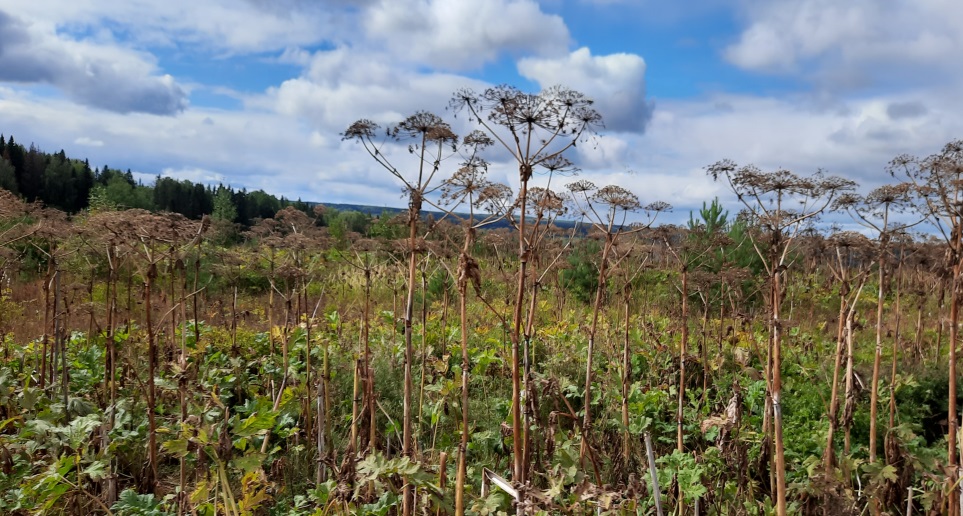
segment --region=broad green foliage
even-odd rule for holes
[[[591,303],[598,288],[598,266],[596,262],[601,251],[600,245],[593,240],[585,240],[578,245],[574,251],[567,256],[568,268],[561,270],[561,278],[562,284],[576,299],[585,304]]]
[[[118,516],[169,516],[174,514],[163,509],[161,502],[156,499],[153,494],[138,494],[135,490],[127,489],[120,494],[117,501],[110,509]]]

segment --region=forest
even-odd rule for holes
[[[361,117],[340,134],[406,194],[408,210],[376,217],[255,192],[159,177],[147,187],[127,173],[0,139],[0,513],[154,515],[503,514],[812,515],[955,514],[961,511],[957,356],[963,264],[963,141],[936,142],[931,156],[895,155],[871,189],[823,172],[770,171],[724,159],[705,166],[706,177],[733,194],[736,211],[711,198],[682,225],[665,224],[669,204],[581,177],[568,156],[577,145],[591,145],[604,123],[586,96],[561,86],[536,93],[502,86],[454,92],[445,117],[421,111],[388,128]],[[518,171],[516,189],[488,179],[492,160],[509,161]]]

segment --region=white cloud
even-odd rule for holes
[[[559,54],[568,48],[569,32],[561,17],[542,12],[537,2],[530,0],[380,0],[365,13],[364,28],[369,39],[382,42],[397,59],[452,70],[474,69],[485,63],[493,61],[504,52],[520,55],[533,53],[546,55]]]
[[[621,53],[594,57],[588,48],[583,47],[562,58],[523,58],[517,64],[521,75],[536,82],[543,88],[561,84],[584,93],[595,100],[595,106],[602,115],[608,129],[615,131],[642,132],[651,116],[653,107],[646,99],[645,73],[646,69],[645,61],[638,55]]]
[[[853,0],[842,2],[831,0],[747,0],[744,4],[748,25],[736,41],[725,50],[727,60],[748,70],[779,72],[804,72],[810,66],[816,66],[810,73],[838,83],[846,82],[861,84],[874,78],[890,77],[899,70],[926,68],[930,73],[917,79],[921,81],[933,81],[932,73],[940,71],[958,74],[957,59],[963,49],[963,33],[958,29],[963,22],[963,3],[953,0]]]
[[[122,32],[124,37],[140,45],[176,47],[186,44],[201,46],[217,52],[242,53],[272,51],[294,46],[314,44],[326,40],[340,41],[342,28],[348,28],[352,10],[343,8],[348,2],[330,2],[288,1],[268,2],[257,0],[240,1],[234,0],[168,0],[161,2],[150,0],[129,0],[122,2],[111,2],[107,8],[101,0],[35,0],[17,5],[16,13],[26,19],[37,20],[76,33]],[[342,4],[337,9],[330,4]]]
[[[300,118],[312,127],[323,128],[329,133],[337,134],[358,118],[368,118],[384,124],[395,123],[418,110],[426,110],[442,114],[453,92],[462,87],[485,87],[484,83],[456,75],[440,73],[419,73],[397,65],[385,54],[365,53],[344,48],[316,52],[303,76],[282,82],[280,86],[270,89],[265,97],[249,98],[249,105],[274,109],[283,114]]]
[[[170,168],[165,168],[161,171],[160,176],[171,178],[178,180],[188,180],[197,183],[209,185],[215,185],[221,183],[227,182],[227,178],[224,174],[202,168],[194,167],[183,167],[178,169]]]
[[[159,114],[174,114],[186,108],[186,91],[169,76],[158,74],[152,56],[113,45],[107,45],[87,40],[73,40],[56,34],[51,28],[26,22],[0,11],[0,80],[26,84],[41,83],[53,85],[70,98],[88,105],[119,112],[145,112]]]
[[[667,101],[660,104],[645,136],[623,135],[629,145],[625,160],[639,174],[628,177],[623,185],[646,197],[652,194],[686,211],[717,195],[724,200],[734,200],[722,184],[713,183],[702,168],[721,159],[731,159],[740,164],[754,164],[765,170],[787,168],[801,174],[810,174],[819,169],[856,180],[865,190],[893,180],[884,171],[889,160],[902,153],[923,156],[936,152],[943,144],[963,134],[963,120],[944,114],[959,112],[962,106],[952,92],[936,94],[930,90],[849,101],[844,109],[823,109],[800,99],[767,98],[742,95],[720,95],[693,101]],[[929,107],[913,117],[895,119],[888,115],[888,107],[894,104],[920,104]],[[738,206],[731,201],[728,208],[737,210]]]
[[[593,169],[612,169],[629,168],[626,158],[629,145],[625,139],[614,135],[601,135],[578,146],[573,154],[575,164],[582,168]]]
[[[97,140],[84,136],[85,137],[80,137],[74,140],[75,144],[83,146],[96,147],[101,147],[105,144],[102,140]]]

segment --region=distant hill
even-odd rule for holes
[[[398,214],[405,213],[408,209],[380,206],[337,203],[315,202],[306,202],[309,206],[320,205],[342,211],[354,211],[373,216],[379,216],[383,213],[387,213],[393,216]],[[564,229],[571,229],[576,226],[576,222],[569,220],[556,220],[555,225]],[[444,214],[442,211],[422,210],[420,216],[425,217],[431,215],[436,219],[441,218]],[[511,227],[506,221],[502,220],[485,227],[490,229],[507,228]],[[460,217],[467,218],[469,214],[463,213],[457,213]]]

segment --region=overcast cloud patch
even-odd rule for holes
[[[603,117],[606,129],[621,132],[643,133],[651,117],[655,106],[646,100],[645,61],[638,55],[626,53],[593,56],[589,48],[583,47],[561,58],[527,58],[519,61],[518,67],[520,75],[537,82],[543,89],[561,84],[583,93],[594,100],[596,108]]]
[[[168,75],[155,75],[155,66],[150,60],[135,52],[115,47],[108,47],[95,43],[65,39],[51,32],[42,30],[0,10],[0,81],[27,83],[45,83],[55,86],[71,99],[93,107],[124,113],[133,112],[167,115],[179,113],[187,107],[187,93]]]
[[[892,103],[887,106],[887,114],[891,119],[896,120],[908,118],[915,118],[926,114],[928,110],[922,103],[913,101],[914,102],[896,102]]]

